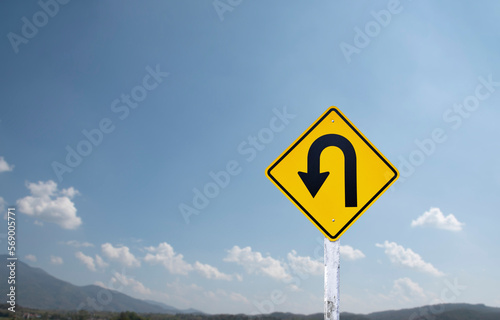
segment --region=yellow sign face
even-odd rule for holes
[[[336,107],[331,107],[315,122],[267,168],[266,175],[308,218],[329,240],[337,240],[399,176],[398,171]]]

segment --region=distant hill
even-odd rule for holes
[[[206,314],[198,310],[192,308],[186,309],[178,309],[163,303],[151,300],[143,300],[146,302],[154,305],[159,306],[168,311],[172,311],[169,313],[174,314],[194,314],[203,315]]]
[[[133,311],[137,313],[160,313],[164,314],[191,313],[202,313],[194,309],[184,310],[180,310],[162,303],[151,301],[146,301],[133,298],[122,293],[112,290],[107,290],[103,292],[103,288],[95,285],[79,286],[74,285],[56,278],[39,268],[32,267],[23,262],[18,259],[16,270],[17,275],[16,282],[16,301],[18,305],[29,308],[44,310],[76,310],[80,308],[86,310],[119,312],[126,311]],[[7,279],[8,275],[8,268],[1,268],[1,279]],[[8,292],[6,284],[0,287],[0,295],[5,297]],[[0,255],[1,261],[6,261],[7,255]]]
[[[341,313],[341,319],[344,320],[500,320],[500,308],[489,307],[482,304],[478,304],[474,305],[470,304],[440,304],[442,305],[426,306],[416,308],[378,312],[363,315],[346,313]]]
[[[487,320],[500,319],[500,308],[496,308],[488,307],[483,304],[450,303],[431,306],[426,306],[418,308],[407,309],[392,311],[377,312],[367,315],[369,320],[406,320],[410,319],[415,320],[425,319],[442,320]]]
[[[378,312],[367,314],[356,314],[344,312],[340,314],[340,319],[345,320],[500,320],[500,308],[488,307],[482,304],[473,305],[471,304],[440,304],[442,305],[426,306],[416,308]],[[323,313],[306,315],[276,312],[268,315],[269,318],[281,320],[320,320],[324,319]]]
[[[442,305],[425,306],[416,308],[378,312],[367,314],[358,314],[343,312],[340,316],[340,320],[500,320],[500,308],[488,307],[482,304],[473,305],[471,304],[440,304]],[[319,313],[307,315],[296,314],[288,313],[276,312],[265,316],[267,320],[273,319],[280,320],[324,320],[324,313]],[[260,318],[260,316],[256,316],[252,318]]]
[[[111,300],[106,304],[96,301],[99,296],[105,303],[108,296],[102,294],[103,288],[94,285],[82,286],[77,286],[56,278],[39,268],[34,268],[18,260],[17,262],[16,297],[17,305],[29,308],[43,310],[78,310],[82,303],[86,306],[82,309],[92,311],[108,311],[113,312],[132,311],[138,313],[176,314],[196,314],[196,319],[220,319],[225,318],[220,315],[211,316],[194,309],[180,310],[173,307],[156,301],[136,299],[116,291],[109,289]],[[440,305],[398,310],[393,310],[366,314],[342,313],[341,320],[500,320],[500,308],[489,307],[482,304],[443,304]],[[279,312],[264,316],[266,319],[289,320],[323,320],[323,313],[306,315]],[[8,279],[8,268],[0,268],[0,279]],[[262,316],[254,316],[238,315],[237,319],[247,319],[252,320]],[[5,296],[7,292],[7,285],[0,285],[0,295]],[[6,261],[7,255],[0,255],[1,261]],[[92,308],[92,301],[97,304],[97,308]],[[234,316],[228,315],[225,317],[232,320]]]

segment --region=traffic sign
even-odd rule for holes
[[[331,107],[317,120],[267,168],[266,175],[307,217],[328,239],[336,241],[398,177],[398,171],[348,119],[335,107]]]

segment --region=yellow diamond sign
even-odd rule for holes
[[[316,121],[266,169],[266,175],[308,218],[329,240],[337,240],[398,177],[398,171],[348,119],[335,107],[331,107]]]

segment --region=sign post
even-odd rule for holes
[[[324,320],[339,320],[339,310],[340,300],[339,296],[340,290],[340,245],[339,240],[331,241],[327,238],[324,239]]]
[[[338,239],[396,180],[399,175],[398,171],[350,121],[337,107],[330,107],[266,169],[266,175],[326,237],[324,244],[325,282],[325,320],[339,320],[339,287],[340,247]]]

